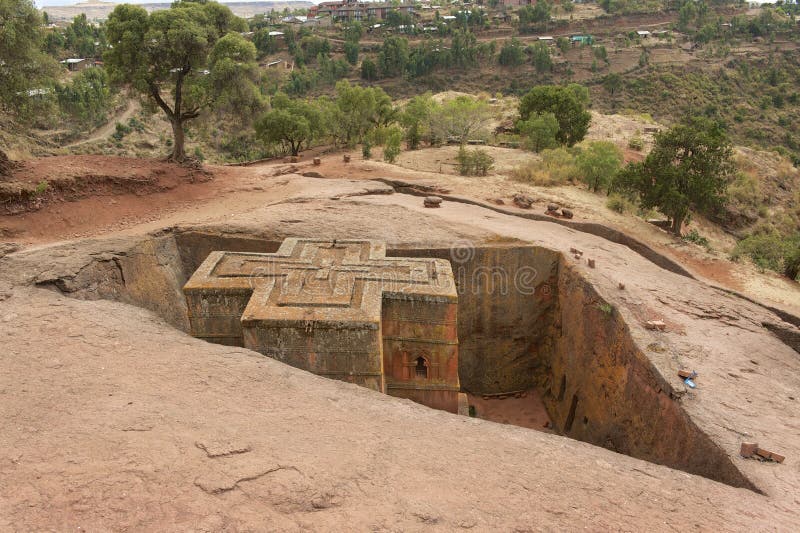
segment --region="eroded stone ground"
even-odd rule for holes
[[[637,529],[797,530],[800,526],[800,437],[798,395],[800,388],[800,355],[765,328],[764,322],[796,331],[765,308],[698,281],[664,270],[624,245],[553,223],[523,219],[475,205],[447,202],[438,210],[423,209],[420,197],[395,193],[384,183],[281,175],[273,167],[246,174],[247,195],[205,200],[198,209],[175,210],[145,223],[115,229],[93,239],[33,246],[0,259],[0,421],[0,528],[7,530],[78,529],[186,530],[257,529],[288,530],[444,530]],[[114,276],[113,258],[130,251],[146,232],[177,225],[232,235],[381,239],[393,245],[451,246],[454,242],[483,244],[519,240],[565,253],[566,263],[620,314],[632,337],[688,417],[764,495],[636,459],[556,435],[451,415],[303,372],[242,349],[206,344],[174,329],[153,313],[117,301],[80,301],[50,289],[32,287],[35,281],[70,280],[87,284],[86,298],[104,280],[87,278],[93,260],[107,260]],[[782,465],[738,458],[742,440],[754,441],[787,457]],[[699,371],[698,389],[688,390],[675,374],[683,367]],[[668,323],[664,332],[646,330],[643,323],[657,317]],[[568,253],[573,246],[584,251],[580,261]]]

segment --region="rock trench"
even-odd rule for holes
[[[623,317],[600,297],[588,281],[557,252],[537,246],[506,244],[468,249],[463,255],[452,248],[394,247],[386,255],[450,259],[459,290],[459,372],[463,390],[475,394],[493,394],[536,388],[543,400],[557,433],[651,462],[665,465],[738,487],[758,491],[718,445],[698,427],[681,406],[681,395],[661,376],[632,337]],[[118,300],[151,310],[177,329],[189,331],[182,286],[211,251],[275,252],[283,239],[278,237],[191,230],[169,230],[114,252],[99,252],[74,267],[41,272],[34,281],[41,286],[50,287],[77,298]],[[247,453],[244,446],[235,453]],[[216,453],[205,449],[210,458]]]

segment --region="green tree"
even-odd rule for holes
[[[372,87],[366,88],[351,84],[346,80],[341,80],[336,85],[336,93],[334,115],[332,119],[335,137],[348,146],[353,146],[363,141],[370,132],[380,126],[386,126],[394,119],[394,112],[390,98],[380,87]]]
[[[421,141],[426,138],[431,143],[430,121],[433,111],[437,106],[430,92],[414,97],[407,103],[399,117],[400,122],[406,129],[406,141],[409,150],[414,150],[418,148]]]
[[[532,57],[532,61],[537,72],[541,74],[552,70],[553,64],[548,46],[543,42],[537,42],[531,46]]]
[[[409,55],[408,42],[405,38],[394,36],[390,36],[385,38],[380,52],[378,56],[378,69],[382,78],[399,76],[403,74],[408,63]]]
[[[305,144],[307,148],[311,141],[325,135],[322,113],[314,104],[302,100],[292,99],[282,93],[277,93],[272,100],[272,109],[266,112],[256,123],[255,127],[257,137],[269,146],[279,144],[288,149],[292,155],[298,155]]]
[[[361,70],[361,78],[368,81],[374,81],[378,79],[378,71],[376,63],[370,58],[366,58],[362,61]]]
[[[348,42],[358,43],[363,35],[363,27],[360,22],[356,21],[347,26],[344,31],[344,39]]]
[[[519,25],[521,29],[526,29],[537,24],[546,23],[551,20],[551,5],[549,1],[545,0],[536,0],[535,4],[524,6],[518,10]]]
[[[92,123],[98,122],[105,118],[110,104],[110,87],[108,75],[103,68],[91,68],[78,73],[69,84],[62,86],[56,86],[56,91],[61,109],[81,121]]]
[[[249,124],[252,117],[258,116],[263,109],[264,105],[258,86],[254,83],[260,76],[256,59],[256,50],[254,45],[236,33],[229,33],[217,41],[209,55],[206,74],[210,99],[214,97],[213,110],[219,115],[223,115],[239,117],[245,124]]]
[[[516,38],[513,38],[504,44],[501,49],[498,61],[501,66],[511,66],[515,67],[524,63],[525,59],[525,55],[524,50],[520,43]]]
[[[358,61],[359,48],[359,44],[356,42],[347,41],[344,45],[344,49],[346,60],[352,65],[356,65]]]
[[[66,28],[65,35],[66,46],[75,56],[83,58],[92,57],[96,56],[96,46],[94,43],[104,40],[101,30],[90,25],[85,14],[82,13],[73,19],[72,23]]]
[[[472,67],[477,65],[477,39],[475,35],[467,30],[457,30],[453,32],[451,43],[451,49],[450,51],[453,64],[463,68]]]
[[[213,108],[228,84],[212,83],[214,65],[208,64],[211,54],[219,64],[227,52],[233,54],[228,59],[235,63],[253,63],[256,54],[254,45],[244,40],[238,33],[247,27],[244,21],[235,17],[228,8],[215,2],[201,2],[184,0],[173,3],[170,9],[155,11],[151,14],[138,6],[118,5],[109,17],[107,25],[107,39],[113,47],[106,52],[105,63],[113,82],[127,84],[150,99],[162,110],[172,125],[173,137],[172,159],[180,162],[186,160],[184,128],[186,122],[199,116],[202,110]],[[237,75],[254,71],[248,68],[228,70]],[[216,52],[215,47],[230,32],[234,32],[227,37]]]
[[[279,48],[279,42],[275,36],[270,36],[268,28],[262,28],[255,31],[253,37],[253,42],[258,52],[259,57],[262,57],[276,53]]]
[[[56,71],[54,61],[41,52],[43,43],[42,20],[38,12],[30,0],[0,0],[0,106],[6,114],[17,114],[27,106],[29,98],[28,90],[37,89],[44,84],[49,84]]]
[[[554,114],[549,112],[533,114],[526,121],[522,121],[517,125],[520,132],[526,139],[528,144],[533,151],[538,153],[545,149],[554,148],[559,145],[556,137],[559,130],[559,124]]]
[[[607,141],[596,141],[587,143],[576,157],[576,165],[584,180],[595,193],[602,188],[608,188],[614,179],[621,166],[623,159],[621,151],[614,143]]]
[[[545,85],[535,87],[521,99],[519,108],[521,121],[526,121],[532,114],[541,113],[553,113],[559,123],[559,131],[557,135],[557,140],[562,143],[571,146],[583,139],[587,131],[591,118],[590,113],[585,109],[588,103],[588,89],[574,83],[566,86],[559,86]]]
[[[459,96],[450,100],[433,110],[431,118],[431,127],[435,136],[439,139],[446,140],[452,138],[456,139],[462,147],[470,138],[478,136],[485,136],[491,119],[491,111],[486,101],[464,96]]]
[[[623,87],[624,81],[621,75],[617,73],[610,73],[603,78],[602,82],[603,86],[612,96]]]
[[[735,168],[731,161],[732,149],[726,133],[721,124],[706,118],[697,117],[687,120],[656,136],[655,146],[643,162],[630,164],[618,174],[615,187],[639,195],[643,209],[656,208],[671,219],[671,232],[680,236],[682,224],[692,210],[711,212],[724,204],[726,189]]]
[[[390,163],[394,163],[401,151],[401,144],[403,137],[403,131],[399,127],[395,126],[390,128],[387,134],[383,155],[384,160]]]

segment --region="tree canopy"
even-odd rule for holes
[[[30,0],[0,0],[0,105],[7,111],[14,111],[24,107],[29,99],[28,91],[42,88],[38,85],[48,80],[55,70],[54,61],[42,52],[43,37],[42,30],[42,18]]]
[[[334,115],[332,121],[335,138],[349,146],[364,141],[368,132],[376,127],[388,125],[394,117],[394,111],[390,97],[380,87],[370,87],[366,88],[351,84],[345,80],[336,83],[336,93]]]
[[[608,188],[619,170],[623,160],[622,151],[611,141],[595,141],[587,143],[576,157],[576,165],[584,180],[595,193],[602,188]]]
[[[546,149],[555,148],[558,144],[556,137],[559,130],[559,124],[554,114],[549,112],[532,114],[526,121],[522,121],[517,125],[520,132],[526,139],[526,143],[533,151],[538,153]]]
[[[318,106],[303,100],[293,99],[282,93],[278,93],[272,99],[272,109],[264,114],[255,124],[256,133],[259,139],[269,145],[281,144],[290,149],[292,155],[298,155],[304,144],[307,146],[313,139],[323,137],[326,133],[323,121],[323,116]]]
[[[484,135],[491,119],[491,111],[486,101],[464,96],[458,96],[435,108],[431,115],[431,127],[436,138],[443,141],[453,137],[463,146],[471,137]]]
[[[253,66],[256,54],[254,45],[237,33],[247,28],[244,21],[234,16],[230,9],[215,2],[181,0],[173,3],[170,9],[155,11],[150,15],[141,7],[124,4],[116,7],[109,17],[107,25],[107,39],[112,47],[105,53],[106,66],[113,81],[129,85],[150,99],[163,111],[172,125],[174,140],[172,159],[179,161],[185,160],[184,141],[184,122],[199,116],[204,109],[212,108],[222,99],[228,105],[239,96],[251,99],[255,93],[244,86],[253,82],[256,70]]]
[[[655,146],[643,162],[629,164],[618,176],[615,186],[638,195],[644,209],[656,208],[671,219],[671,231],[680,236],[681,227],[691,210],[710,212],[724,204],[726,190],[734,169],[731,159],[732,149],[725,130],[720,123],[704,117],[695,117],[687,120],[656,136]]]
[[[553,113],[559,124],[559,130],[556,137],[558,141],[569,146],[581,141],[587,133],[591,117],[590,113],[585,109],[589,102],[588,90],[584,87],[576,84],[564,86],[544,85],[535,87],[521,99],[519,109],[521,121],[526,121],[532,114],[541,113]]]

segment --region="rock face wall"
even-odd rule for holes
[[[441,258],[450,260],[457,285],[459,302],[458,311],[459,372],[462,388],[474,394],[488,394],[531,389],[535,384],[534,369],[550,330],[556,296],[556,287],[560,255],[550,250],[531,246],[502,246],[462,249],[414,249],[390,250],[387,254]]]
[[[558,432],[573,438],[595,444],[615,451],[703,476],[735,486],[757,490],[732,463],[724,451],[696,426],[681,407],[671,387],[652,366],[650,362],[633,341],[627,326],[617,311],[600,298],[592,286],[570,267],[562,266],[557,285],[558,299],[548,347],[541,353],[537,363],[536,374],[543,400]]]

